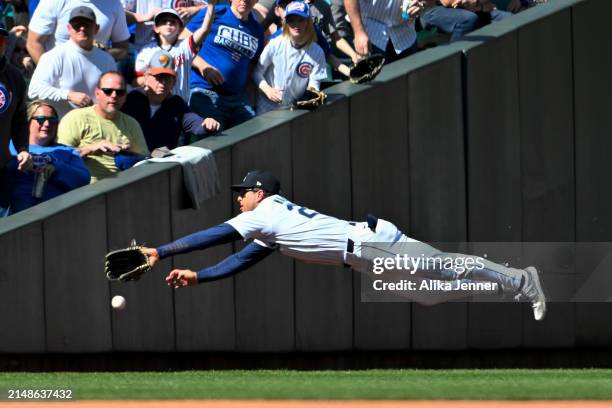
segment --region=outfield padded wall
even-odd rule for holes
[[[361,303],[359,275],[346,268],[309,265],[275,254],[245,273],[193,289],[175,291],[164,285],[163,275],[172,268],[198,268],[218,261],[245,245],[240,242],[168,259],[137,283],[108,283],[103,276],[103,255],[108,250],[126,246],[132,238],[152,247],[229,219],[239,208],[228,186],[251,168],[269,168],[281,177],[284,195],[300,204],[341,218],[364,220],[368,212],[393,221],[410,236],[429,241],[512,241],[513,259],[502,259],[485,246],[444,247],[450,251],[488,252],[495,261],[539,261],[520,245],[525,241],[612,241],[611,197],[606,180],[612,120],[606,109],[612,61],[608,48],[611,28],[604,22],[612,7],[607,0],[558,0],[473,32],[463,41],[431,49],[387,66],[373,83],[365,85],[338,84],[328,89],[329,104],[312,112],[273,111],[195,145],[212,149],[219,169],[221,193],[194,211],[182,185],[182,169],[176,164],[143,165],[32,208],[0,222],[0,307],[18,312],[0,314],[0,325],[11,328],[0,335],[0,353],[84,353],[118,351],[211,351],[280,352],[364,350],[450,350],[529,347],[608,346],[612,338],[606,304],[552,303],[546,321],[534,323],[528,305],[454,302],[431,307],[408,303]],[[128,305],[122,313],[110,309],[110,298],[117,293],[127,297]],[[578,260],[598,254],[597,245],[576,254]],[[582,282],[573,269],[560,272]],[[567,279],[548,273],[544,280]]]

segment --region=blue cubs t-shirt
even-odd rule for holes
[[[220,86],[214,87],[205,80],[196,69],[191,69],[191,88],[200,88],[209,89],[224,95],[236,95],[244,93],[246,82],[248,78],[250,61],[258,59],[263,47],[263,30],[257,21],[250,15],[248,21],[239,20],[232,12],[229,5],[215,6],[215,13],[213,25],[198,54],[208,63],[220,71],[226,81]],[[189,31],[194,32],[201,27],[206,11],[205,7],[195,16],[186,27]]]

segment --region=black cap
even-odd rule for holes
[[[238,191],[244,188],[259,188],[269,193],[276,194],[280,191],[280,181],[270,172],[266,170],[254,170],[247,173],[241,184],[236,184],[231,186],[231,190]]]
[[[76,18],[84,18],[96,23],[96,16],[94,11],[90,8],[86,6],[78,6],[80,7],[75,7],[71,12],[69,17],[69,21],[70,21]]]

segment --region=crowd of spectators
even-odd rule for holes
[[[0,0],[0,217],[14,213],[75,188],[116,174],[148,156],[156,148],[175,148],[229,128],[265,112],[290,106],[310,87],[318,89],[326,79],[347,77],[350,65],[372,53],[383,53],[388,63],[418,52],[417,30],[434,28],[456,41],[480,26],[506,18],[543,0],[409,0],[405,10],[403,0],[259,0],[100,0]]]

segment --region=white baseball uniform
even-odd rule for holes
[[[365,222],[356,223],[338,219],[295,204],[280,195],[274,195],[264,199],[254,210],[242,213],[227,222],[245,239],[255,239],[258,244],[278,250],[283,254],[305,262],[320,264],[347,265],[360,272],[372,272],[373,259],[377,257],[392,257],[397,254],[406,254],[413,257],[446,258],[477,258],[466,255],[446,253],[405,235],[393,224],[380,218],[374,227]],[[454,270],[430,268],[415,272],[415,276],[428,279],[456,280],[465,278],[475,280],[497,282],[504,292],[516,293],[520,288],[523,271],[480,259],[485,268],[458,272]]]

